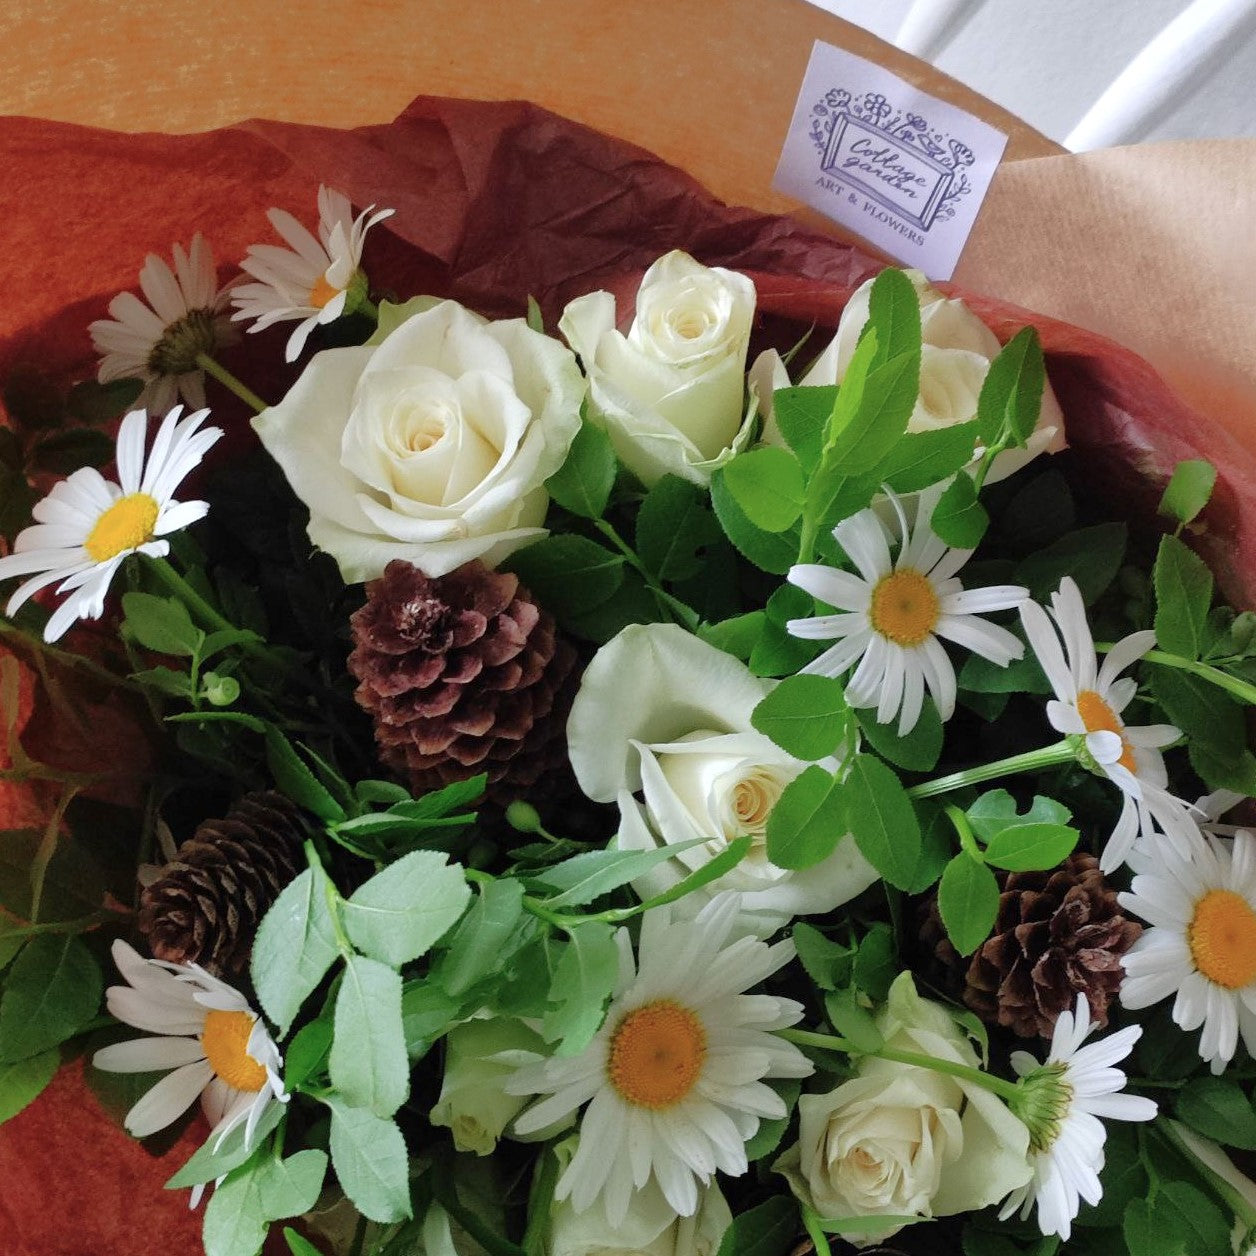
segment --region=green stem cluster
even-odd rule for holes
[[[1076,755],[1071,743],[1066,739],[1052,745],[967,769],[912,786],[906,791],[912,799],[928,798],[1008,775],[1037,771],[1075,759]]]

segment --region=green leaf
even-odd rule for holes
[[[813,926],[800,921],[794,924],[792,934],[799,960],[808,976],[821,990],[834,991],[848,984],[851,977],[854,955],[850,948],[833,941]]]
[[[761,634],[751,650],[749,665],[752,672],[759,676],[792,676],[816,656],[818,649],[815,642],[796,638],[788,632],[787,624],[790,619],[810,616],[814,609],[814,600],[801,589],[789,584],[784,584],[773,592],[767,602]]]
[[[757,1131],[745,1145],[745,1154],[748,1162],[753,1163],[764,1158],[776,1150],[791,1122],[793,1110],[801,1092],[801,1083],[791,1080],[775,1079],[764,1082],[781,1097],[786,1106],[786,1115],[778,1118],[761,1119]]]
[[[503,566],[517,574],[539,603],[560,619],[587,613],[606,602],[621,586],[625,577],[625,559],[581,535],[550,535],[514,553]]]
[[[854,758],[843,790],[849,827],[862,854],[891,885],[906,891],[912,885],[921,853],[921,829],[911,801],[895,773],[873,756],[862,754]]]
[[[290,1227],[285,1227],[282,1233],[292,1256],[323,1256],[320,1250],[314,1247],[311,1243]]]
[[[846,815],[840,787],[832,774],[822,767],[814,765],[807,768],[786,787],[769,814],[766,827],[767,854],[770,861],[783,869],[800,870],[814,866],[831,855],[846,832]]]
[[[1205,460],[1185,460],[1176,465],[1158,507],[1159,513],[1170,517],[1183,524],[1190,523],[1203,509],[1211,498],[1217,475],[1215,467]]]
[[[89,428],[67,427],[51,432],[40,439],[30,452],[30,464],[35,470],[60,476],[68,476],[83,467],[104,467],[115,455],[115,442],[103,432]]]
[[[889,927],[878,923],[871,926],[860,942],[855,958],[853,969],[853,984],[875,1002],[886,1000],[890,986],[901,970],[898,964],[893,932]]]
[[[649,590],[640,574],[630,568],[624,567],[619,587],[604,601],[587,610],[565,613],[555,612],[561,619],[564,628],[573,635],[600,645],[608,641],[631,623],[667,622],[671,616],[663,613],[655,594]]]
[[[1194,660],[1199,658],[1206,638],[1208,616],[1213,592],[1213,578],[1206,564],[1175,536],[1164,536],[1161,540],[1153,571],[1156,605],[1154,626],[1158,645],[1162,650]]]
[[[723,468],[723,482],[746,517],[752,524],[766,532],[777,534],[784,532],[796,522],[802,513],[806,483],[802,464],[791,451],[777,446],[763,446],[737,456]]]
[[[342,909],[345,930],[355,946],[369,956],[396,967],[422,956],[457,922],[472,897],[461,865],[449,865],[445,853],[420,849],[404,856],[372,877],[345,902]]]
[[[1184,1237],[1171,1227],[1166,1228],[1162,1218],[1156,1217],[1155,1201],[1144,1198],[1135,1198],[1128,1203],[1124,1216],[1122,1232],[1128,1250],[1141,1256],[1190,1256]]]
[[[87,424],[99,425],[112,422],[134,406],[143,390],[143,382],[136,379],[119,379],[106,382],[91,380],[83,381],[72,386],[66,397],[66,409],[71,416]]]
[[[824,466],[839,469],[843,475],[854,476],[873,470],[904,434],[919,392],[920,357],[919,350],[914,353],[902,353],[869,369],[862,392],[856,394],[853,413],[843,403],[847,383],[842,384],[830,436],[825,446]],[[848,371],[847,380],[859,355],[858,349]],[[865,336],[861,346],[874,338]]]
[[[1128,530],[1124,523],[1103,523],[1072,532],[1021,561],[1016,568],[1016,582],[1028,586],[1032,598],[1046,602],[1065,576],[1071,576],[1076,582],[1085,605],[1090,606],[1113,582],[1124,559]]]
[[[716,517],[724,533],[739,553],[760,569],[773,574],[784,575],[795,562],[798,554],[798,537],[794,532],[772,533],[756,526],[745,514],[725,482],[725,467],[713,473],[711,484],[711,498]]]
[[[599,519],[605,511],[617,472],[617,460],[607,432],[583,419],[581,425],[570,447],[566,458],[561,468],[544,483],[549,494],[559,505],[574,514],[587,519]]]
[[[543,313],[539,304],[530,293],[527,298],[526,311],[526,323],[531,330],[540,334],[545,334],[544,320]]]
[[[327,1153],[316,1149],[307,1149],[281,1160],[271,1157],[263,1160],[256,1173],[256,1187],[263,1216],[269,1221],[302,1215],[312,1209],[318,1201],[328,1164]]]
[[[1153,694],[1170,720],[1186,736],[1192,765],[1211,789],[1242,785],[1241,772],[1248,757],[1245,713],[1242,705],[1208,681],[1172,667],[1153,665],[1151,676]]]
[[[732,870],[748,855],[753,847],[754,839],[751,835],[745,834],[732,840],[721,851],[670,888],[642,903],[642,909],[655,907],[677,901],[698,889],[717,880]]]
[[[409,1070],[402,1019],[402,982],[398,971],[376,960],[355,955],[348,958],[335,1001],[334,1033],[329,1060],[329,1072],[332,1084],[353,1107],[367,1108],[380,1117],[390,1117],[407,1098],[409,1090]]]
[[[1237,1083],[1223,1077],[1205,1076],[1192,1080],[1179,1093],[1177,1099],[1177,1114],[1180,1119],[1203,1135],[1225,1145],[1249,1151],[1256,1151],[1256,1114],[1251,1101]]]
[[[214,1181],[246,1163],[278,1125],[281,1117],[288,1110],[284,1105],[273,1103],[266,1107],[256,1127],[252,1143],[246,1146],[246,1128],[244,1122],[229,1132],[219,1146],[217,1138],[209,1138],[165,1184],[165,1190],[183,1189]]]
[[[857,1052],[873,1054],[884,1045],[884,1038],[869,1011],[859,1000],[856,990],[851,987],[825,995],[825,1009],[831,1024],[840,1036],[848,1040]]]
[[[969,654],[959,673],[958,684],[961,689],[984,694],[1027,693],[1044,695],[1051,692],[1051,687],[1032,651],[1027,651],[1025,657],[1002,666],[978,654]]]
[[[509,944],[523,916],[523,886],[514,878],[503,878],[479,884],[478,896],[451,937],[448,948],[433,970],[433,978],[442,989],[455,996],[464,994],[481,980],[498,970],[512,949]]]
[[[130,592],[123,595],[124,626],[143,647],[162,654],[174,656],[193,656],[200,648],[205,636],[193,623],[185,606],[175,599],[138,592]]]
[[[1024,446],[1037,425],[1046,378],[1042,349],[1036,330],[1027,326],[1008,342],[991,364],[979,396],[978,419],[984,443],[988,446],[1007,438],[1019,446]]]
[[[333,1027],[325,1009],[319,1018],[304,1025],[284,1048],[284,1078],[286,1088],[290,1090],[300,1086],[324,1068],[333,1038]]]
[[[918,492],[935,484],[958,472],[972,460],[979,435],[978,425],[974,420],[939,429],[905,433],[874,470],[878,485],[885,483],[899,493]]]
[[[888,361],[902,355],[921,354],[922,332],[919,296],[912,282],[902,270],[890,267],[879,273],[872,284],[869,295],[869,322],[877,337],[877,362]]]
[[[0,1004],[0,1062],[16,1062],[45,1052],[76,1034],[99,1010],[103,984],[99,964],[79,936],[43,934],[30,940],[11,967]]]
[[[704,844],[705,839],[699,838],[653,850],[643,851],[610,850],[583,852],[546,869],[538,879],[561,892],[545,901],[549,909],[583,905],[610,891],[628,883],[681,852]]]
[[[984,535],[989,523],[989,516],[979,500],[974,482],[966,472],[960,470],[944,492],[932,514],[930,524],[934,531],[947,545],[960,549],[975,549]]]
[[[704,641],[740,660],[745,661],[749,659],[757,642],[763,633],[766,622],[766,613],[761,609],[713,623],[700,625],[697,635]]]
[[[330,1149],[333,1168],[346,1195],[364,1216],[383,1225],[405,1219],[412,1214],[409,1187],[409,1160],[403,1136],[395,1121],[378,1117],[368,1110],[347,1105],[339,1096],[330,1095],[323,1100],[331,1109]]]
[[[202,1238],[205,1256],[256,1256],[266,1239],[269,1225],[262,1211],[257,1185],[257,1175],[262,1163],[261,1157],[229,1173],[215,1189],[205,1210]]]
[[[403,987],[402,1016],[407,1054],[412,1061],[422,1057],[436,1040],[448,1030],[460,1014],[461,1003],[432,981],[407,981]]]
[[[280,1038],[284,1037],[304,1001],[319,984],[339,952],[327,896],[335,892],[321,867],[306,869],[286,886],[261,922],[254,943],[251,960],[251,975],[260,1004],[272,1021],[278,1026]]]
[[[910,732],[904,738],[897,734],[897,723],[882,724],[877,721],[874,708],[855,711],[862,733],[874,750],[897,766],[910,771],[923,772],[933,770],[940,756],[943,742],[943,726],[932,698],[926,698],[923,703],[920,716]]]
[[[1150,1200],[1135,1198],[1127,1207],[1124,1220],[1124,1236],[1131,1252],[1143,1256],[1215,1256],[1228,1250],[1230,1226],[1226,1216],[1200,1189],[1184,1181],[1164,1181]]]
[[[1024,824],[1066,825],[1071,816],[1070,810],[1056,800],[1035,795],[1028,809],[1023,813],[1018,812],[1016,801],[1007,790],[997,789],[983,794],[968,808],[966,815],[977,836],[986,844],[994,840],[998,834],[1011,827]]]
[[[801,463],[806,472],[812,472],[820,460],[825,427],[833,411],[838,393],[836,385],[816,387],[792,387],[777,389],[772,397],[773,411],[780,432]]]
[[[1030,823],[1005,827],[991,840],[985,852],[987,862],[996,867],[1009,871],[1027,871],[1051,869],[1061,863],[1075,848],[1080,836],[1076,829],[1063,825],[1040,823]]]
[[[659,578],[666,581],[682,581],[698,575],[703,569],[706,550],[721,539],[721,529],[709,506],[706,494],[694,484],[673,475],[665,475],[652,486],[642,502],[637,516],[635,536],[638,555],[644,564]]]
[[[958,952],[965,957],[976,950],[988,937],[996,919],[999,901],[998,883],[989,868],[964,851],[954,857],[943,872],[938,891],[938,905],[948,936]]]
[[[844,683],[824,676],[799,674],[783,680],[754,708],[751,717],[752,726],[797,759],[812,762],[833,754],[848,736],[851,716],[844,695]]]
[[[603,921],[589,920],[571,928],[568,942],[557,965],[549,994],[550,1005],[543,1020],[542,1033],[547,1041],[558,1043],[555,1054],[561,1056],[575,1056],[586,1048],[600,1027],[618,974],[618,949],[612,928]]]
[[[278,789],[292,801],[326,822],[339,822],[346,818],[344,810],[329,791],[318,779],[297,752],[293,745],[278,727],[267,724],[265,736],[268,767]]]
[[[0,1064],[0,1124],[6,1121],[21,1111],[41,1093],[55,1075],[60,1062],[60,1052],[53,1048],[11,1063]]]
[[[784,1256],[791,1250],[800,1228],[798,1220],[797,1204],[791,1197],[777,1196],[735,1217],[732,1224],[723,1237],[716,1256]]]
[[[953,824],[941,807],[937,806],[926,818],[922,828],[921,851],[907,893],[922,894],[937,882],[953,854],[955,837]]]

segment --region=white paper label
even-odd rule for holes
[[[871,242],[899,262],[920,269],[931,279],[950,279],[1007,143],[1005,135],[966,111],[926,93],[878,65],[839,48],[816,41],[772,186],[802,201]]]

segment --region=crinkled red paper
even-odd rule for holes
[[[308,220],[322,181],[342,190],[359,206],[391,206],[398,212],[369,238],[366,264],[377,289],[451,296],[492,316],[519,316],[530,293],[553,325],[567,299],[600,286],[629,299],[643,270],[661,253],[679,246],[705,262],[741,269],[755,278],[762,314],[833,326],[852,289],[880,268],[856,248],[780,217],[722,205],[684,174],[643,151],[528,105],[419,98],[394,123],[348,131],[258,121],[203,135],[120,135],[38,120],[0,119],[0,254],[4,267],[4,299],[0,306],[0,379],[17,364],[34,363],[68,380],[89,375],[95,365],[87,329],[117,291],[133,287],[146,252],[162,254],[200,229],[211,242],[225,280],[250,244],[273,239],[264,212],[279,205]],[[986,298],[968,296],[973,307],[1004,338],[1028,321],[1040,329],[1072,444],[1094,456],[1084,460],[1098,490],[1152,506],[1177,460],[1206,456],[1220,468],[1219,488],[1198,541],[1231,599],[1244,607],[1256,603],[1256,440],[1243,446],[1177,399],[1143,360],[1103,338]],[[189,1222],[167,1230],[172,1200],[158,1198],[173,1161],[153,1162],[112,1128],[74,1079],[63,1078],[29,1110],[0,1131],[0,1243],[6,1256],[126,1256],[199,1250]],[[228,362],[264,396],[277,400],[293,376],[282,367],[283,325],[229,350]],[[210,386],[217,419],[233,430],[224,458],[250,438],[242,408]]]

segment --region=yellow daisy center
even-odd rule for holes
[[[1088,732],[1109,731],[1121,737],[1122,753],[1118,761],[1121,766],[1132,773],[1136,773],[1137,769],[1132,747],[1123,735],[1124,725],[1108,703],[1094,690],[1085,690],[1079,693],[1077,701],[1077,710]]]
[[[152,540],[159,513],[159,505],[153,497],[146,493],[134,493],[122,497],[113,503],[98,519],[84,542],[84,548],[95,562],[102,563],[124,552],[135,549]]]
[[[241,1091],[258,1092],[267,1084],[266,1069],[248,1053],[247,1049],[255,1020],[248,1012],[211,1010],[206,1013],[204,1028],[200,1037],[201,1046],[216,1075],[231,1086]]]
[[[872,594],[869,616],[874,629],[900,646],[918,646],[928,638],[940,618],[940,603],[932,585],[926,576],[912,568],[903,568],[887,574],[876,585]]]
[[[1196,968],[1211,981],[1227,989],[1234,990],[1246,987],[1256,979],[1256,914],[1246,899],[1233,891],[1217,889],[1210,891],[1198,900],[1187,934],[1191,952]]]
[[[325,276],[320,275],[311,289],[309,300],[309,304],[313,307],[321,310],[343,290],[328,282]]]
[[[621,1021],[612,1038],[608,1067],[609,1080],[628,1103],[653,1110],[665,1110],[679,1103],[689,1094],[701,1073],[706,1054],[706,1034],[701,1022],[694,1012],[670,1000],[658,1000],[628,1013]]]

